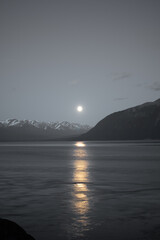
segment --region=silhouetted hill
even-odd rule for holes
[[[106,117],[102,120],[94,127],[86,133],[81,136],[79,140],[132,140],[155,139],[160,139],[160,99],[153,102],[150,102],[125,110],[113,113]]]
[[[40,122],[36,121],[26,120],[8,119],[8,120],[0,122],[0,141],[39,141],[48,140],[63,139],[71,137],[80,135],[88,131],[91,128],[87,125],[83,125],[75,123],[70,123],[66,121],[60,122]]]
[[[6,219],[0,219],[0,239],[3,240],[35,240],[32,236],[26,233],[25,230],[18,225],[16,223]]]

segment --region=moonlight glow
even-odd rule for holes
[[[78,112],[82,112],[83,111],[83,107],[82,106],[78,106],[77,109]]]

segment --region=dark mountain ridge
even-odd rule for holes
[[[148,102],[138,106],[134,107],[121,111],[113,113],[109,115],[103,119],[94,127],[86,133],[81,136],[79,140],[133,140],[156,139],[160,139],[160,99],[153,102]]]

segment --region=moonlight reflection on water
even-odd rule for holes
[[[85,147],[86,145],[82,142],[76,142],[75,145],[77,147]],[[83,154],[86,154],[82,152],[81,153],[79,156],[80,157],[82,157]],[[79,154],[74,154],[77,156]],[[77,149],[76,148],[76,150],[77,150]],[[82,154],[82,155],[81,156],[81,154]]]
[[[73,180],[73,190],[72,194],[73,196],[72,207],[73,211],[75,214],[74,229],[74,231],[76,227],[77,231],[76,231],[79,236],[83,235],[83,231],[87,230],[89,226],[89,219],[88,215],[89,207],[89,200],[88,196],[89,190],[87,186],[87,184],[89,180],[89,174],[88,169],[89,163],[87,159],[87,152],[85,148],[85,144],[82,142],[78,142],[74,145],[77,146],[73,153],[75,160],[73,164],[74,165]]]
[[[114,142],[51,142],[47,143],[0,143],[0,191],[1,193],[0,206],[1,217],[9,219],[19,224],[37,240],[98,240],[115,239],[124,240],[133,239],[159,240],[160,232],[159,224],[160,218],[160,143],[150,142]]]

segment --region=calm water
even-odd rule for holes
[[[144,143],[80,142],[53,142],[49,143],[0,144],[0,217],[6,218],[15,221],[38,240],[68,240],[72,239],[95,240],[115,240],[119,239],[128,240],[144,240],[156,240],[160,239],[160,143]]]

